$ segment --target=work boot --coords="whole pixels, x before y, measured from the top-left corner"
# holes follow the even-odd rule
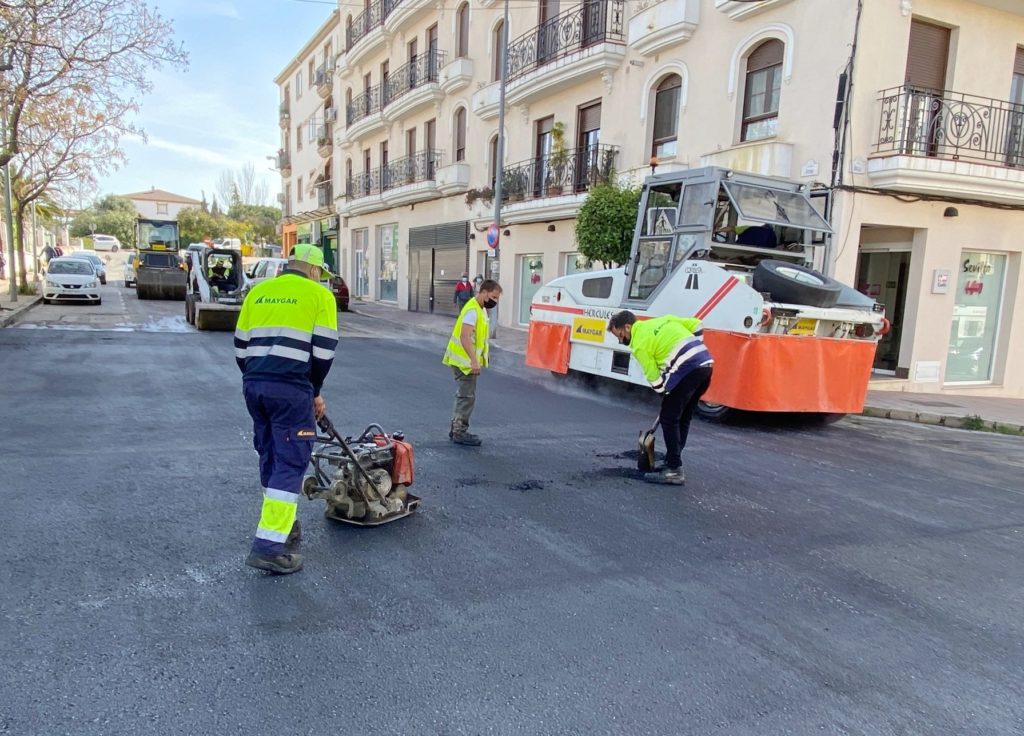
[[[644,474],[644,480],[651,483],[670,485],[681,485],[685,484],[685,476],[681,468],[670,468],[666,467],[658,471]]]
[[[471,446],[480,446],[482,443],[481,439],[477,436],[468,432],[458,433],[459,434],[452,433],[451,440],[456,444]]]
[[[245,565],[273,573],[282,575],[297,572],[303,568],[303,555],[296,554],[266,555],[250,552],[245,561]]]
[[[286,540],[286,545],[293,545],[302,539],[301,525],[299,520],[295,518],[290,532]]]

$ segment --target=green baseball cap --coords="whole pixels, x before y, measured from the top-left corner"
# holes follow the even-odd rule
[[[319,247],[309,244],[297,244],[292,249],[288,259],[304,262],[319,267],[324,274],[329,277],[333,277],[333,274],[325,267],[323,251]]]

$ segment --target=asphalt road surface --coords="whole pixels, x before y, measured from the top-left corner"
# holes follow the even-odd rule
[[[655,487],[638,481],[629,452],[656,409],[638,396],[565,385],[521,368],[482,377],[474,426],[486,443],[477,449],[450,446],[446,434],[454,382],[439,361],[444,341],[396,334],[368,318],[350,317],[325,393],[331,418],[344,431],[356,432],[372,420],[405,432],[416,447],[420,514],[380,529],[356,530],[322,519],[322,502],[303,502],[305,571],[275,578],[242,566],[259,513],[259,481],[229,336],[183,329],[180,303],[142,303],[112,284],[102,307],[40,307],[0,336],[0,503],[6,563],[0,567],[0,734],[730,734],[1011,734],[1024,732],[1024,530],[1023,445],[1019,439],[860,419],[828,427],[696,424],[685,459],[689,482],[684,488]]]

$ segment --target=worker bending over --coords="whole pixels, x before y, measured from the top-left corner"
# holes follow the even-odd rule
[[[607,329],[624,345],[629,347],[655,392],[663,394],[660,416],[660,422],[666,446],[666,465],[660,471],[645,473],[645,481],[681,486],[685,481],[681,460],[681,452],[687,441],[690,423],[698,401],[708,388],[711,380],[713,360],[703,341],[703,332],[699,319],[668,315],[641,321],[630,311],[625,310],[613,315]]]
[[[322,273],[330,275],[323,267],[323,252],[314,245],[295,245],[285,270],[278,277],[260,282],[248,292],[240,313],[234,338],[236,360],[243,374],[243,394],[254,425],[254,445],[260,459],[260,476],[264,491],[261,517],[246,565],[280,574],[293,573],[303,568],[302,555],[290,553],[288,545],[301,538],[301,529],[296,517],[297,501],[316,435],[316,422],[326,411],[320,390],[332,364],[338,339],[336,303],[333,294],[320,283]]]

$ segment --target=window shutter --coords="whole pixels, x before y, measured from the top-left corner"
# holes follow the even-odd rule
[[[935,90],[945,89],[946,73],[950,40],[950,33],[948,29],[913,19],[911,29],[906,74],[906,83],[914,87]]]
[[[751,72],[782,64],[784,56],[784,44],[780,41],[776,39],[772,39],[761,44],[748,56],[747,65],[747,71]]]
[[[1019,48],[1017,49],[1014,67],[1014,74],[1024,75],[1024,48]]]
[[[601,129],[601,104],[598,103],[581,109],[579,115],[579,119],[580,131],[585,132]]]

